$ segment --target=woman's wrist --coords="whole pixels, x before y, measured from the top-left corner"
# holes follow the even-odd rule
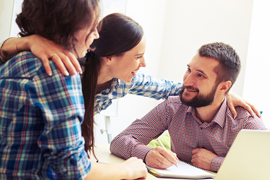
[[[4,60],[7,60],[14,56],[20,52],[21,52],[25,50],[30,50],[29,43],[31,37],[30,36],[28,37],[16,38],[14,37],[7,39],[3,42],[1,49],[0,54]]]
[[[31,42],[35,41],[34,40],[34,36],[36,35],[32,35],[30,36],[22,37],[17,39],[16,45],[16,49],[17,53],[19,53],[23,51],[27,51],[31,50],[30,48]]]

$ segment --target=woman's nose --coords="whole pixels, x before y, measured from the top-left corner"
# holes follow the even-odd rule
[[[141,58],[140,66],[142,67],[146,67],[146,63],[144,58],[145,57]]]

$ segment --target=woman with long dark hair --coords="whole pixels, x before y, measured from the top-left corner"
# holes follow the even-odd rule
[[[54,63],[50,62],[52,70],[50,77],[46,72],[41,60],[29,51],[24,51],[16,55],[0,66],[0,102],[1,106],[0,115],[0,179],[95,179],[135,179],[147,176],[147,171],[143,162],[136,158],[131,158],[123,163],[115,164],[111,164],[91,163],[85,150],[84,145],[84,138],[82,137],[81,124],[89,115],[85,114],[84,101],[82,92],[81,79],[79,75],[71,76],[63,76],[56,67]],[[74,54],[76,58],[80,59],[85,56],[87,50],[93,41],[99,37],[96,27],[99,16],[99,0],[24,0],[21,13],[17,17],[16,22],[21,30],[20,35],[26,37],[35,34],[49,39],[63,49],[70,53]],[[93,127],[87,129],[93,132]],[[93,141],[90,133],[89,139]]]

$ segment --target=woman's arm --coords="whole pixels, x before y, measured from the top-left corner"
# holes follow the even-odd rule
[[[133,157],[129,159],[122,163],[110,163],[106,164],[100,163],[91,163],[91,169],[90,171],[84,180],[105,180],[109,179],[111,180],[128,179],[136,179],[141,178],[145,179],[147,176],[147,170],[145,166],[145,165],[141,159],[137,159],[136,157]]]
[[[227,103],[235,119],[237,115],[235,108],[236,106],[240,106],[246,109],[247,110],[248,110],[252,117],[255,117],[254,111],[258,117],[261,117],[261,115],[259,111],[255,108],[256,107],[246,101],[242,98],[236,94],[232,92],[229,92],[226,97],[227,97]]]
[[[42,37],[38,35],[32,35],[30,36],[18,38],[10,38],[5,41],[2,45],[1,50],[0,52],[2,57],[6,60],[10,59],[12,57],[20,52],[30,50],[36,56],[41,59],[43,63],[47,73],[50,75],[52,74],[50,65],[49,64],[49,59],[53,59],[52,60],[64,75],[69,75],[68,71],[69,71],[71,75],[75,75],[76,71],[80,73],[82,73],[82,71],[79,63],[75,56],[70,52],[57,45],[51,41]]]

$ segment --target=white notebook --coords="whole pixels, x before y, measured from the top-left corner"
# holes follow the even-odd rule
[[[161,177],[178,178],[192,179],[203,178],[214,178],[215,176],[216,175],[209,172],[191,165],[182,161],[179,160],[178,163],[177,167],[173,165],[165,170],[158,169],[147,166],[149,172],[155,176],[157,177]]]

